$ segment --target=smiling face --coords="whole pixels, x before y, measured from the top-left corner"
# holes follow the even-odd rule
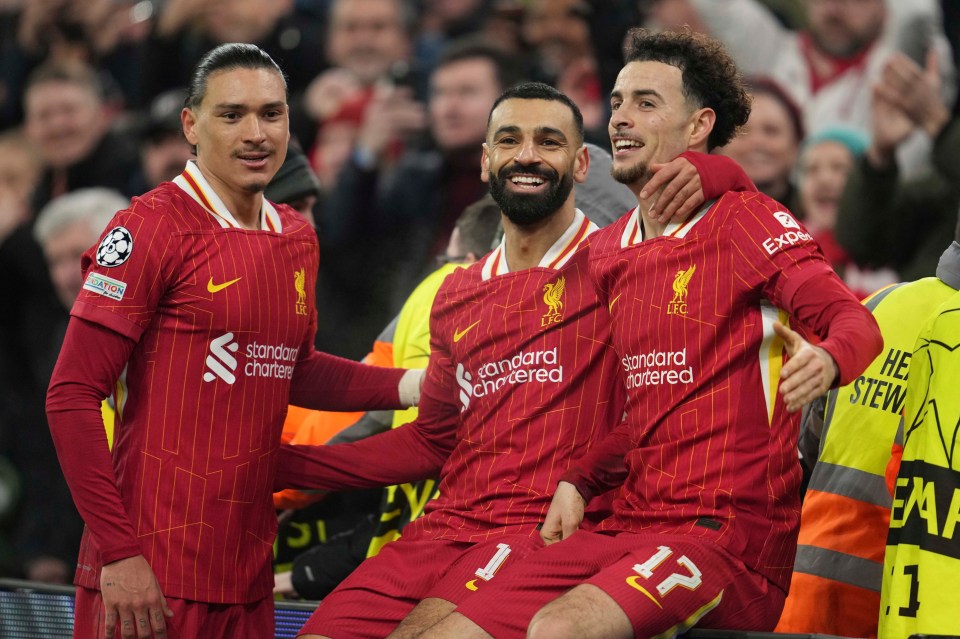
[[[712,110],[693,107],[683,95],[682,73],[679,68],[664,63],[651,61],[629,62],[620,72],[611,95],[611,116],[608,129],[611,138],[613,162],[611,172],[616,180],[638,189],[648,181],[650,164],[667,162],[688,149],[705,151],[707,139],[714,117]]]
[[[572,208],[572,189],[574,181],[581,182],[586,178],[588,162],[572,113],[567,105],[555,100],[513,98],[502,101],[491,114],[486,141],[483,146],[482,179],[490,185],[491,194],[505,215],[517,226],[529,226],[550,217],[568,203]]]
[[[289,138],[288,117],[285,85],[279,73],[267,69],[234,68],[215,72],[209,76],[202,101],[193,108],[185,108],[181,116],[185,136],[189,142],[197,147],[197,162],[204,175],[230,210],[235,211],[234,204],[262,192],[283,163]]]
[[[788,110],[779,100],[767,94],[759,93],[754,96],[750,117],[746,126],[739,135],[724,148],[723,153],[738,162],[761,191],[776,198],[785,192],[796,161],[800,142],[797,138]]]
[[[835,228],[839,202],[844,190],[847,179],[854,162],[853,155],[845,145],[833,140],[826,140],[813,144],[804,150],[800,163],[801,173],[799,187],[805,225],[813,232]]]
[[[107,122],[102,101],[91,87],[65,80],[52,80],[30,87],[25,97],[25,115],[26,133],[39,149],[45,162],[55,168],[64,168],[74,165],[89,155],[106,132]]]

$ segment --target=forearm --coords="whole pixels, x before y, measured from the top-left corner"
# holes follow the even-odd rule
[[[960,185],[960,164],[956,160],[956,149],[960,147],[960,118],[954,117],[946,126],[935,139],[932,154],[933,163],[936,170],[942,175],[948,184]]]
[[[285,445],[280,447],[274,491],[287,488],[334,490],[375,487],[406,483],[437,476],[452,449],[452,440],[447,444],[431,440],[420,431],[415,422],[353,443],[328,446]]]
[[[388,410],[405,408],[416,402],[419,385],[419,374],[407,375],[408,370],[371,366],[317,351],[313,352],[297,363],[291,385],[290,402],[294,405],[317,410],[344,411]],[[401,389],[402,378],[405,383]]]
[[[784,47],[784,40],[791,35],[761,3],[756,0],[689,0],[711,35],[721,41],[731,54],[741,72],[745,75],[756,75],[769,73],[770,66],[779,56]]]
[[[902,224],[907,220],[899,219],[904,213],[896,208],[899,179],[899,172],[894,161],[884,167],[876,167],[864,156],[854,167],[850,173],[839,204],[835,233],[837,240],[856,262],[864,264],[883,264],[885,260],[885,249],[888,230]]]
[[[679,157],[684,157],[695,166],[700,177],[704,200],[710,200],[718,198],[728,191],[746,191],[757,192],[756,187],[739,164],[729,157],[716,154],[708,154],[691,151],[686,151]]]
[[[823,340],[817,345],[829,353],[836,364],[839,373],[836,386],[846,385],[854,380],[882,351],[883,339],[875,319],[866,307],[859,303],[849,289],[830,271],[822,277],[813,277],[800,284],[793,293],[788,310],[802,323],[810,327]]]
[[[133,342],[104,328],[73,317],[69,325],[60,356],[52,377],[46,403],[48,422],[63,472],[78,510],[88,527],[105,564],[141,553],[134,531],[122,502],[106,437],[100,406],[102,399],[107,395],[134,346]]]
[[[573,484],[586,502],[603,493],[622,484],[628,475],[624,457],[632,448],[629,423],[625,421],[591,449],[588,453],[579,459],[561,476],[560,480]]]

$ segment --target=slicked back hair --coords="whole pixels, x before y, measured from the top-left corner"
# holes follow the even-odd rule
[[[208,80],[211,74],[221,71],[241,68],[248,69],[264,69],[277,72],[283,80],[285,89],[287,85],[286,76],[273,59],[265,52],[255,45],[243,43],[227,43],[219,46],[208,52],[200,61],[195,68],[189,83],[184,105],[188,108],[195,108],[201,103],[205,96]]]

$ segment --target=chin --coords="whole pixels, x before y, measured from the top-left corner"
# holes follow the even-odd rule
[[[250,193],[256,194],[257,193],[261,193],[267,188],[267,183],[263,182],[254,182],[248,184],[244,186],[244,190]]]

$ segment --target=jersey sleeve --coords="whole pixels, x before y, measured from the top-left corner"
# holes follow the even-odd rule
[[[842,282],[824,257],[814,239],[791,214],[776,202],[766,196],[733,194],[740,202],[729,202],[731,241],[738,251],[739,262],[736,273],[752,287],[759,289],[763,297],[789,313],[812,331],[822,340],[818,345],[830,353],[837,365],[840,374],[834,384],[848,384],[878,355],[882,347],[882,339],[875,319]]]
[[[46,407],[49,426],[61,466],[77,508],[89,530],[105,564],[141,553],[136,536],[122,501],[104,428],[100,405],[125,365],[135,344],[132,340],[100,325],[74,317],[69,324],[47,394]]]
[[[757,192],[756,187],[739,164],[729,157],[716,154],[708,154],[692,151],[686,151],[680,156],[691,162],[696,168],[700,177],[702,190],[705,200],[710,200],[718,198],[728,191],[738,191]]]
[[[274,490],[289,488],[336,490],[382,486],[410,482],[437,476],[455,446],[459,414],[459,407],[448,400],[432,380],[437,376],[431,370],[435,367],[431,361],[423,388],[418,416],[415,421],[377,435],[352,443],[333,446],[308,446],[286,445],[280,447],[277,476]]]
[[[633,448],[630,423],[624,421],[595,446],[585,455],[573,463],[569,469],[561,476],[560,480],[573,484],[586,502],[590,502],[593,498],[622,484],[626,479],[628,473],[625,462],[625,456]]]
[[[84,283],[70,314],[106,327],[136,342],[150,324],[161,300],[174,278],[177,263],[180,258],[177,237],[170,224],[159,210],[152,207],[143,199],[135,198],[130,208],[118,212],[107,226],[98,244],[85,253],[81,262]]]
[[[451,366],[451,359],[445,346],[443,328],[431,317],[431,355],[423,385],[418,416],[415,421],[383,433],[352,443],[326,447],[281,446],[275,489],[302,488],[337,490],[398,484],[437,476],[455,446],[460,410],[454,389],[458,389]]]

